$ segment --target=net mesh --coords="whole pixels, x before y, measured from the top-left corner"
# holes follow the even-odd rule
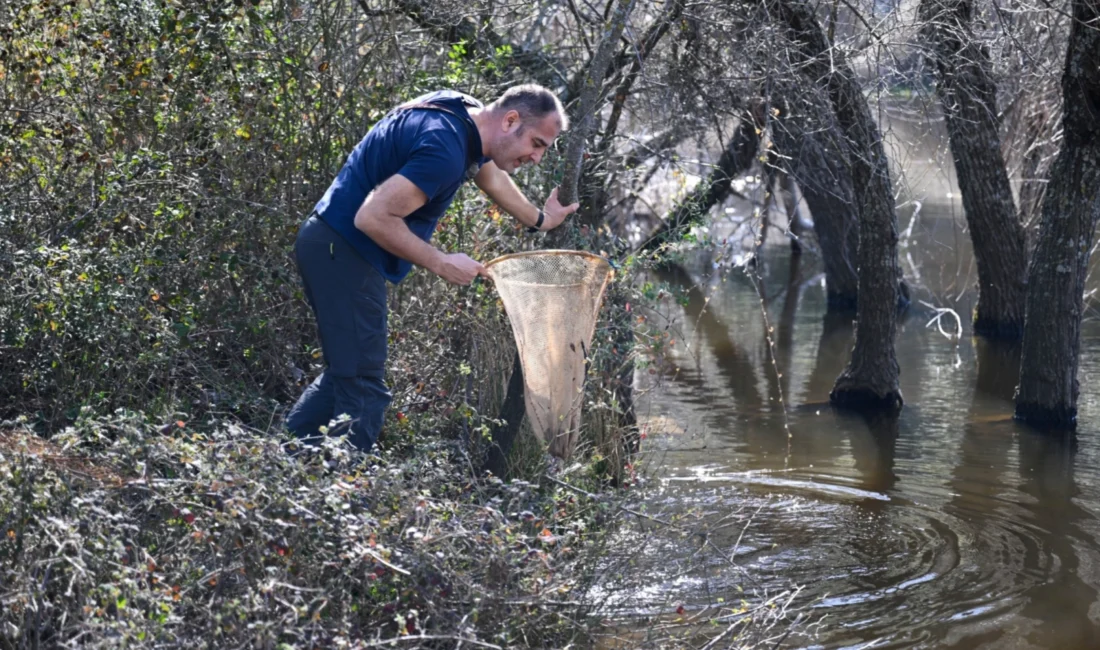
[[[598,256],[582,252],[545,250],[504,256],[486,264],[487,269],[502,300],[512,326],[524,374],[526,411],[534,433],[559,458],[568,459],[575,448],[579,431],[586,363],[602,298],[612,274],[608,261]]]

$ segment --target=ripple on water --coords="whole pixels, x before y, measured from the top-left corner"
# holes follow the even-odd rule
[[[923,505],[895,496],[852,487],[834,477],[801,472],[759,472],[723,473],[711,466],[668,478],[665,489],[647,503],[650,512],[681,513],[681,525],[697,532],[678,538],[654,535],[638,548],[647,577],[632,585],[618,584],[627,598],[608,598],[608,608],[627,614],[659,614],[680,603],[698,607],[724,600],[731,603],[754,591],[774,593],[798,584],[805,588],[803,602],[814,613],[844,622],[831,630],[832,642],[876,640],[902,646],[923,644],[936,626],[996,619],[1021,608],[1029,589],[1047,580],[1057,559],[1042,539],[1046,533],[1011,509],[993,507],[979,520],[963,510]],[[647,538],[643,531],[634,541]]]

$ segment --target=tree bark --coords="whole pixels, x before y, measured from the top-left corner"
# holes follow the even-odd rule
[[[827,302],[829,309],[853,310],[857,307],[858,283],[856,265],[859,243],[859,224],[855,209],[856,203],[846,144],[831,114],[825,124],[803,124],[803,118],[783,113],[771,123],[776,150],[784,157],[790,174],[798,184],[811,214],[815,234],[819,243],[826,280]]]
[[[659,227],[637,248],[642,251],[652,250],[667,242],[675,241],[708,214],[711,208],[728,197],[733,179],[751,167],[759,145],[759,139],[754,121],[744,116],[735,134],[721,155],[713,172],[696,186],[688,197],[675,206]]]
[[[505,399],[502,405],[498,419],[502,422],[492,429],[491,443],[481,468],[505,479],[509,473],[508,459],[521,426],[526,412],[524,393],[524,380],[521,360],[518,351],[514,356],[512,373],[506,391]]]
[[[578,187],[583,164],[585,144],[593,123],[598,104],[602,94],[604,79],[610,63],[636,0],[617,0],[615,10],[603,33],[597,50],[587,67],[581,86],[578,106],[573,116],[573,125],[570,131],[564,157],[563,179],[559,191],[559,196],[562,203],[567,205],[578,200]]]
[[[901,409],[902,399],[898,383],[899,370],[894,345],[901,273],[897,255],[898,231],[891,184],[882,139],[857,80],[842,54],[828,40],[811,7],[801,0],[766,0],[773,15],[785,24],[810,77],[820,80],[830,99],[839,125],[851,148],[850,162],[859,218],[858,289],[856,339],[850,363],[837,380],[830,397],[834,405],[859,409]]]
[[[996,87],[991,76],[988,52],[971,31],[973,0],[922,0],[919,8],[922,38],[927,46],[926,55],[935,70],[937,93],[941,103],[978,270],[979,297],[973,323],[974,333],[992,338],[1017,339],[1023,334],[1025,298],[1026,258],[1024,230],[1017,216],[1005,162],[1002,154],[996,103]]]
[[[1062,81],[1064,104],[1062,147],[1054,163],[1043,202],[1040,232],[1028,277],[1029,286],[1019,388],[1016,397],[1016,417],[1034,425],[1075,429],[1078,391],[1077,375],[1084,286],[1095,227],[1100,217],[1100,27],[1100,0],[1073,0],[1073,20]]]

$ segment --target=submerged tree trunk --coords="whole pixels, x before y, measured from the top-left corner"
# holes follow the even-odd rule
[[[1016,396],[1016,417],[1035,425],[1074,428],[1078,390],[1077,372],[1084,286],[1095,227],[1100,217],[1100,26],[1100,0],[1074,0],[1074,16],[1062,81],[1064,104],[1062,147],[1053,165],[1043,203],[1040,233],[1028,278],[1029,288],[1019,387]]]
[[[855,208],[856,204],[846,145],[831,115],[821,117],[831,123],[818,124],[816,119],[804,125],[803,118],[783,113],[772,123],[772,133],[776,148],[784,158],[790,174],[797,182],[811,214],[815,234],[819,242],[826,281],[827,300],[830,309],[850,310],[857,308],[858,280],[856,268],[859,240],[859,226]]]
[[[936,74],[936,88],[942,107],[978,270],[979,297],[973,324],[975,333],[993,338],[1016,339],[1023,334],[1026,268],[1024,229],[1017,216],[998,131],[995,85],[991,77],[988,52],[970,30],[973,10],[972,0],[922,0],[919,11],[922,22],[921,33]]]
[[[836,405],[864,409],[901,409],[902,398],[898,384],[899,369],[894,346],[901,274],[897,254],[898,231],[891,183],[881,137],[856,78],[843,56],[828,40],[811,7],[801,0],[768,0],[768,5],[777,19],[784,23],[804,62],[806,75],[820,80],[830,99],[839,125],[851,148],[850,162],[859,218],[858,291],[856,339],[850,363],[837,380],[829,399]]]

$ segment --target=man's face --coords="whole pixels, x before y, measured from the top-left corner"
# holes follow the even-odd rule
[[[511,174],[527,163],[538,164],[548,148],[557,136],[560,130],[559,126],[560,118],[554,113],[549,114],[537,122],[525,126],[516,111],[509,111],[502,120],[499,146],[492,157],[497,167]]]

